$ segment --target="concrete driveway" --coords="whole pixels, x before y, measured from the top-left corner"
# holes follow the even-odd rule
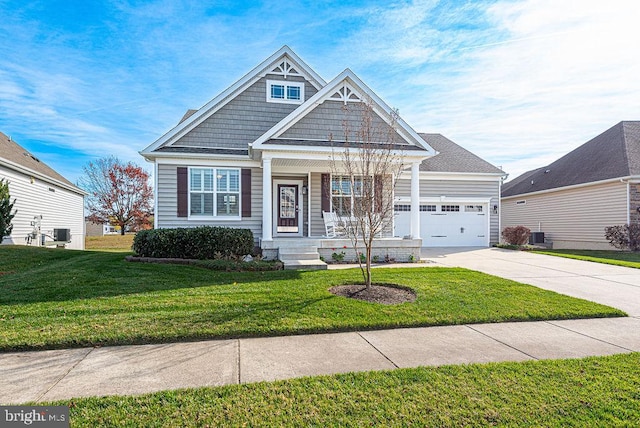
[[[634,317],[640,317],[640,269],[636,269],[570,259],[528,252],[507,250],[495,248],[423,248],[422,257],[445,266],[458,266],[521,282],[575,297],[582,298],[621,309]]]

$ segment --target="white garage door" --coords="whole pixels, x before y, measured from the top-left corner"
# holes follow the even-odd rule
[[[422,245],[426,247],[471,246],[488,246],[488,216],[486,204],[421,204],[420,208]],[[410,204],[396,204],[395,209],[395,236],[405,236],[410,234]]]

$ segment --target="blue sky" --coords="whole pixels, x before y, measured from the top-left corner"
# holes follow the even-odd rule
[[[286,43],[327,81],[348,67],[390,105],[399,109],[402,117],[419,132],[439,132],[515,176],[527,170],[547,164],[620,121],[640,119],[640,61],[637,50],[640,39],[640,2],[633,0],[398,1],[274,1],[252,2],[216,1],[80,1],[56,0],[26,1],[0,0],[0,129],[75,183],[87,161],[112,154],[151,169],[137,153],[176,124],[186,110],[202,106]]]

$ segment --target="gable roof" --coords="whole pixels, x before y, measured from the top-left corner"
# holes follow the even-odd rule
[[[269,140],[271,143],[301,119],[325,101],[330,100],[347,102],[360,100],[364,98],[371,101],[373,110],[389,125],[393,110],[381,99],[349,69],[347,68],[335,78],[305,102],[251,144],[253,149],[258,149]],[[437,153],[403,120],[397,117],[397,132],[408,142],[425,150],[427,155],[433,155]]]
[[[25,174],[34,176],[80,194],[87,194],[76,186],[17,143],[0,131],[0,165],[2,165]]]
[[[266,74],[279,67],[284,60],[299,73],[303,73],[310,83],[318,89],[327,83],[312,69],[293,52],[289,47],[285,45],[220,94],[196,111],[188,111],[177,125],[139,153],[146,157],[160,147],[181,137],[193,129]]]
[[[472,173],[492,174],[505,175],[503,171],[440,134],[434,133],[419,133],[420,137],[424,140],[439,153],[435,156],[423,161],[420,166],[420,171],[439,172]]]
[[[581,184],[626,177],[640,175],[640,121],[622,121],[549,165],[526,172],[513,180],[503,185],[502,196],[505,197]]]

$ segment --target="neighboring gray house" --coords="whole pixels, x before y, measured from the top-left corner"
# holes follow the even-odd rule
[[[13,208],[18,211],[12,221],[13,227],[12,234],[3,240],[3,244],[42,246],[44,237],[44,246],[64,246],[73,249],[84,249],[84,197],[86,193],[59,174],[4,134],[0,132],[0,178],[8,179],[11,198],[17,200]]]
[[[342,241],[323,239],[325,228],[322,211],[337,211],[330,196],[340,189],[340,177],[331,176],[330,158],[344,143],[345,122],[357,127],[359,118],[351,116],[344,108],[365,101],[373,107],[375,124],[391,124],[392,110],[350,70],[346,70],[327,83],[293,52],[286,45],[222,93],[198,110],[189,110],[175,127],[140,153],[155,165],[155,226],[160,228],[205,225],[219,225],[250,228],[267,255],[282,257],[292,247],[297,246],[327,257],[333,248],[342,247]],[[378,240],[379,254],[403,259],[418,256],[420,246],[487,245],[498,241],[499,222],[498,209],[501,179],[504,173],[438,134],[418,134],[400,118],[394,123],[407,171],[395,193],[397,217],[391,234]],[[347,192],[340,194],[346,204],[355,197]],[[303,254],[303,249],[297,247],[292,253]]]
[[[527,172],[502,186],[502,216],[503,226],[523,225],[534,231],[545,232],[545,241],[552,242],[554,248],[587,249],[613,249],[605,238],[604,229],[608,226],[640,222],[640,121],[624,121],[619,123],[547,166]]]

